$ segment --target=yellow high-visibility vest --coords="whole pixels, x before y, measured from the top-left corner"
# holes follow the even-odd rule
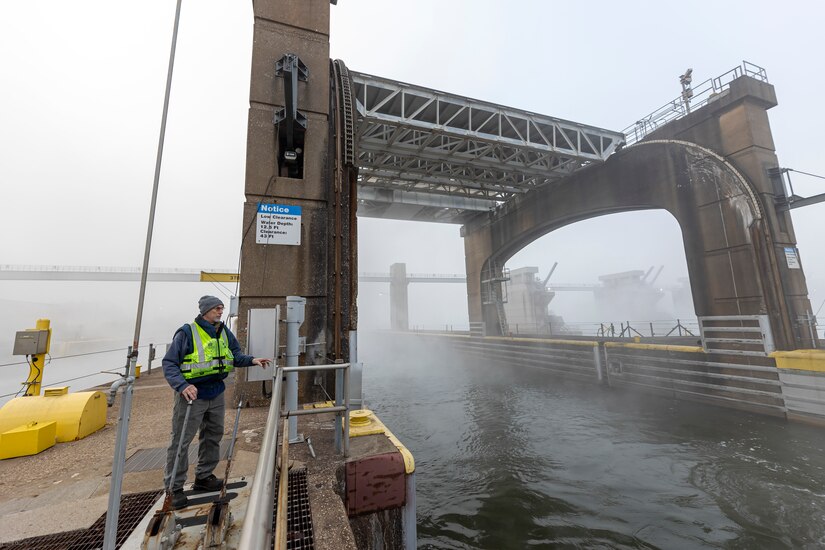
[[[184,379],[189,380],[214,374],[231,372],[234,364],[234,357],[228,345],[228,340],[225,330],[221,332],[220,338],[213,338],[201,327],[196,322],[191,324],[192,331],[193,351],[185,356],[181,368]]]

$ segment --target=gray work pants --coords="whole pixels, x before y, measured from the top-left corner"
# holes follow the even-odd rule
[[[184,437],[175,478],[172,487],[173,491],[182,490],[188,472],[188,447],[199,430],[199,439],[198,462],[196,470],[196,479],[203,479],[210,475],[218,465],[220,458],[220,442],[223,436],[225,407],[224,392],[210,400],[197,399],[193,401],[185,433],[181,434],[188,404],[187,399],[175,392],[175,403],[172,418],[171,442],[167,452],[167,457],[164,475],[164,487],[168,487],[179,439]]]

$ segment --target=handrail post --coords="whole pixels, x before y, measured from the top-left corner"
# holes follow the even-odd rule
[[[343,452],[345,458],[349,458],[350,428],[350,419],[349,415],[350,409],[350,375],[351,363],[344,368],[343,379],[344,377],[344,386],[343,390],[344,394],[344,407],[345,405],[344,417]]]
[[[304,321],[306,298],[295,296],[287,296],[286,358],[285,367],[298,367],[299,359],[299,330]],[[285,403],[288,410],[297,410],[298,388],[298,372],[287,372]],[[297,432],[297,418],[291,417],[289,421],[289,443],[302,441]]]
[[[336,452],[343,453],[342,440],[343,414],[337,412],[334,423],[334,429],[335,435],[334,439]],[[343,382],[344,374],[341,369],[336,369],[335,374],[335,400],[334,405],[337,407],[343,405]]]

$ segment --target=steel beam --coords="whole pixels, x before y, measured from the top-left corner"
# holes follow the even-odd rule
[[[606,160],[625,138],[621,133],[455,95],[357,72],[350,71],[360,124],[357,129],[359,180],[360,189],[377,188],[396,190],[402,193],[373,200],[379,202],[411,204],[400,198],[408,193],[459,196],[490,201],[488,208],[517,195],[560,179],[588,165]]]

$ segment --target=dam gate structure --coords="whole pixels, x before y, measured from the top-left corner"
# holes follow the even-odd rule
[[[501,326],[495,302],[484,297],[500,292],[488,282],[517,251],[540,236],[571,223],[606,214],[656,208],[669,211],[681,226],[695,309],[697,317],[767,315],[777,350],[816,348],[816,334],[797,320],[812,311],[788,208],[782,208],[785,187],[771,175],[778,167],[766,111],[777,103],[773,87],[765,81],[744,75],[732,81],[722,96],[647,135],[643,140],[612,155],[607,162],[586,167],[561,181],[513,198],[489,213],[472,219],[461,228],[465,241],[470,321],[484,321],[489,329]]]
[[[806,283],[766,112],[778,102],[764,70],[748,62],[713,82],[712,92],[701,105],[657,119],[649,116],[626,132],[613,131],[350,70],[342,61],[329,59],[329,1],[256,2],[248,135],[245,215],[240,276],[239,333],[244,339],[248,310],[283,305],[288,294],[307,298],[302,365],[358,361],[352,353],[357,332],[357,216],[459,224],[464,239],[469,321],[488,335],[509,333],[502,303],[507,259],[536,238],[571,223],[604,214],[647,209],[666,209],[681,226],[695,310],[713,336],[703,335],[703,347],[717,339],[768,342],[760,353],[816,348],[816,333],[798,320],[811,312]],[[260,233],[266,208],[286,208],[291,214],[293,241]],[[256,381],[240,382],[237,397],[250,403],[266,401],[268,388]],[[300,379],[300,391],[307,396],[332,383],[321,374]],[[751,318],[761,318],[759,338],[745,337]],[[402,315],[393,326],[404,329]],[[404,290],[399,272],[396,288]]]

